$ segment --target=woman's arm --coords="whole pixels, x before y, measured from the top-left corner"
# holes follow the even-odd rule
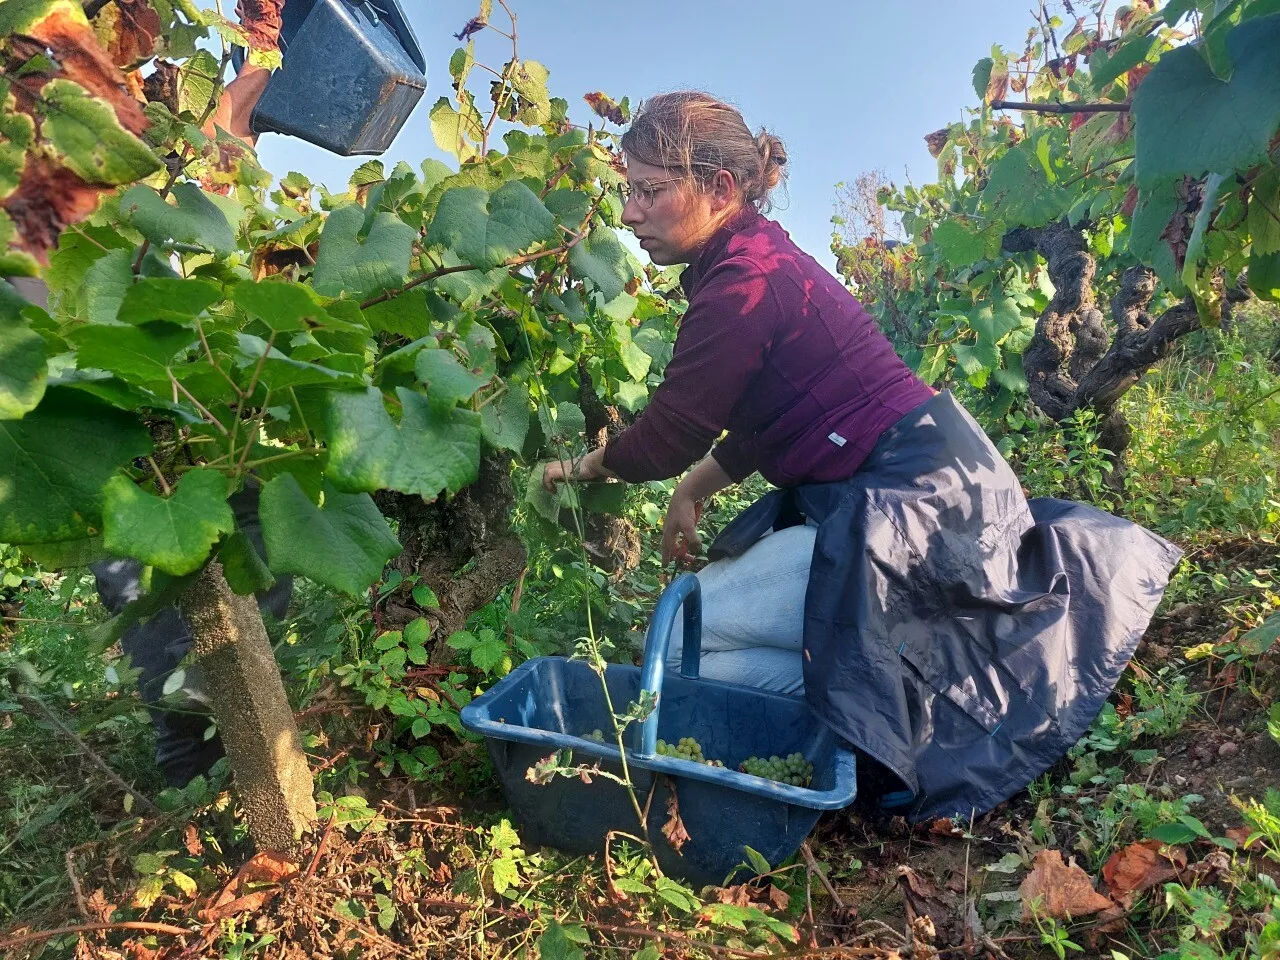
[[[679,483],[672,495],[663,528],[663,564],[684,559],[701,552],[701,541],[696,529],[703,500],[735,482],[713,456],[708,456],[697,464]]]

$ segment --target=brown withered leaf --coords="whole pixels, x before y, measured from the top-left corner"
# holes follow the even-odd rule
[[[184,846],[188,853],[193,856],[200,856],[204,850],[204,845],[200,839],[197,827],[192,823],[188,823],[184,829]]]
[[[1094,922],[1086,931],[1086,939],[1090,949],[1098,950],[1107,936],[1124,931],[1128,924],[1129,911],[1122,905],[1114,903],[1097,914]]]
[[[103,923],[109,922],[117,908],[115,904],[108,902],[103,888],[98,888],[87,898],[86,903],[89,913]]]
[[[13,220],[20,240],[18,247],[30,253],[43,264],[47,264],[47,251],[53,248],[64,228],[89,216],[97,209],[104,188],[89,185],[71,171],[56,164],[47,157],[29,155],[18,189],[4,200],[3,207]]]
[[[949,128],[942,128],[925,135],[924,138],[927,147],[931,155],[935,158],[939,157],[945,147],[950,135]]]
[[[122,69],[131,69],[140,65],[150,58],[154,50],[156,38],[161,35],[163,27],[158,14],[147,0],[117,0],[103,8],[95,20],[99,36],[103,38],[105,48],[114,63]]]
[[[618,103],[606,94],[597,91],[585,94],[583,98],[595,113],[603,119],[622,125],[626,124],[626,117]]]
[[[1225,837],[1234,841],[1241,850],[1244,850],[1246,841],[1253,835],[1254,831],[1250,828],[1246,826],[1238,826],[1227,829],[1225,833]]]
[[[680,816],[677,794],[674,784],[671,784],[666,803],[666,807],[669,817],[662,829],[662,833],[672,848],[678,853],[682,850],[683,845],[691,839]]]
[[[154,71],[143,80],[143,95],[148,102],[162,103],[175,115],[180,112],[179,87],[181,72],[178,65],[166,60],[158,59],[154,61]]]
[[[750,882],[715,889],[714,894],[717,902],[743,907],[768,907],[784,912],[790,904],[790,895],[771,883],[762,885],[754,882]]]
[[[1111,906],[1112,901],[1095,890],[1091,879],[1078,865],[1065,863],[1060,851],[1045,849],[1037,854],[1031,871],[1019,888],[1023,906],[1023,917],[1028,920],[1033,919],[1037,912],[1045,918],[1068,919],[1092,915]]]
[[[1186,852],[1178,847],[1171,847],[1154,840],[1145,840],[1130,845],[1115,852],[1104,865],[1102,875],[1111,896],[1127,906],[1131,905],[1136,896],[1146,890],[1176,879],[1187,864]]]
[[[282,26],[282,12],[284,0],[238,0],[236,10],[241,25],[248,35],[251,45],[258,50],[273,51],[279,49],[279,37]]]
[[[932,822],[929,828],[929,833],[935,836],[952,837],[962,837],[964,834],[964,830],[956,825],[950,818],[939,818]]]
[[[245,912],[259,910],[281,892],[280,884],[298,874],[297,866],[283,855],[273,851],[264,851],[257,854],[242,866],[234,878],[225,885],[199,912],[200,918],[206,922],[213,922]],[[246,890],[251,885],[256,889]]]
[[[990,103],[1003,100],[1008,90],[1009,79],[1008,64],[1004,62],[993,63],[985,94],[985,102]]]
[[[960,916],[958,900],[953,894],[906,866],[899,866],[897,872],[897,884],[907,907],[909,921],[920,917],[928,918],[930,927],[943,945],[952,946],[959,944],[963,938],[963,922]]]
[[[77,21],[61,9],[57,9],[32,28],[31,36],[46,45],[54,61],[62,66],[62,76],[79,84],[92,94],[108,102],[114,110],[121,125],[135,135],[141,134],[148,125],[140,104],[128,93],[124,75],[99,43],[92,29],[86,23]]]

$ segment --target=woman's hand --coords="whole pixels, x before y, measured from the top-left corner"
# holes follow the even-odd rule
[[[671,497],[663,528],[663,566],[673,561],[686,562],[701,551],[701,542],[696,526],[702,512],[702,502],[693,498],[682,486],[677,486]]]
[[[571,461],[561,460],[548,462],[545,467],[542,480],[545,490],[555,494],[559,483],[570,479],[583,481],[612,476],[614,475],[603,466],[604,447],[599,447],[585,455],[575,468]]]

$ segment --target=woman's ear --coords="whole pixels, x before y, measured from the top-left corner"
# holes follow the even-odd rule
[[[740,192],[733,173],[722,169],[717,172],[711,181],[709,193],[711,200],[712,211],[716,213],[740,204]]]

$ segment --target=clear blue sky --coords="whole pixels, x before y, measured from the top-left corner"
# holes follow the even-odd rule
[[[829,246],[835,184],[870,169],[882,169],[896,182],[934,180],[937,166],[924,147],[923,135],[963,116],[963,108],[977,103],[970,80],[972,67],[997,42],[1019,51],[1031,21],[1028,0],[813,0],[785,3],[756,0],[653,0],[624,4],[615,0],[509,0],[518,20],[521,55],[549,67],[551,93],[570,101],[572,119],[585,123],[590,116],[581,95],[597,89],[634,103],[653,93],[684,88],[702,88],[739,106],[753,130],[763,124],[783,138],[789,150],[790,185],[774,214],[803,248],[833,269]],[[438,97],[451,93],[448,58],[459,43],[452,37],[478,9],[477,0],[402,0],[428,61],[428,92],[384,160],[389,167],[402,158],[415,165],[428,155],[448,159],[433,145],[427,112]],[[280,176],[294,169],[332,187],[340,187],[363,158],[342,158],[289,138],[266,134],[258,146],[265,167]],[[477,38],[477,60],[499,68],[511,49],[506,39],[487,31]],[[506,29],[499,9],[494,22]],[[472,87],[487,92],[487,80]]]

